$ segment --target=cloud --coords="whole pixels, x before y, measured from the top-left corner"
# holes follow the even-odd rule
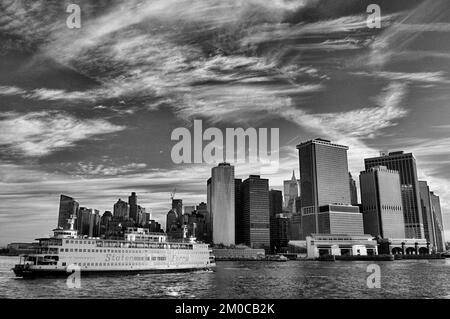
[[[57,150],[75,145],[79,141],[101,135],[117,132],[125,129],[125,127],[116,125],[101,119],[78,119],[68,114],[53,112],[33,112],[25,114],[11,113],[6,113],[0,114],[0,146],[7,147],[13,151],[25,156],[38,157],[47,155]]]
[[[385,79],[392,81],[413,82],[419,82],[433,84],[449,84],[450,82],[445,76],[445,73],[441,71],[435,72],[400,72],[378,71],[371,72],[353,72],[353,74],[363,76],[367,76]]]

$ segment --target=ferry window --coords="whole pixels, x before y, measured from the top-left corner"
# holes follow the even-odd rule
[[[78,251],[77,247],[76,249],[74,249],[75,252],[79,252]]]
[[[70,243],[69,242],[69,240],[66,240],[66,244]]]
[[[66,266],[66,262],[64,262],[63,261],[62,266]]]
[[[88,249],[87,252],[90,252],[90,249]]]
[[[86,252],[86,249],[83,249],[83,252]]]
[[[72,244],[75,242],[72,240],[69,242]]]
[[[64,252],[64,249],[62,248],[58,251],[63,252]]]
[[[70,249],[70,252],[73,252],[73,249]]]

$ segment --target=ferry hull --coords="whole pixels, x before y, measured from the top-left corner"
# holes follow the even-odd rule
[[[134,275],[150,273],[169,273],[184,272],[207,271],[213,271],[216,265],[212,265],[209,267],[195,267],[179,268],[157,269],[150,269],[152,268],[144,269],[122,270],[89,270],[83,269],[79,272],[81,276],[101,276]],[[72,274],[63,269],[25,269],[22,267],[17,267],[17,266],[12,269],[17,277],[26,278],[40,278],[67,277]]]

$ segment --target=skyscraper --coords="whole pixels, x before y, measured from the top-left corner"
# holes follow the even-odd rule
[[[268,179],[261,179],[259,175],[250,175],[247,179],[242,182],[242,191],[243,221],[242,226],[238,226],[242,229],[243,239],[245,244],[253,248],[263,248],[268,250],[270,247],[270,230],[269,207],[269,200]]]
[[[276,252],[280,251],[280,249],[287,247],[288,242],[290,238],[290,219],[287,215],[289,214],[283,214],[283,199],[282,192],[278,190],[269,190],[269,204],[270,226],[270,247],[271,251]]]
[[[361,205],[363,213],[364,229],[364,234],[370,234],[375,237],[380,236],[384,238],[405,238],[405,230],[403,208],[399,174],[397,171],[389,170],[384,166],[376,166],[360,173]]]
[[[131,218],[136,222],[138,222],[138,209],[136,193],[132,191],[131,196],[128,197],[129,211],[129,218]]]
[[[70,226],[67,220],[71,218],[71,216],[78,218],[79,203],[76,201],[71,197],[62,194],[60,197],[60,201],[57,227],[60,227],[64,229],[68,229],[71,227]]]
[[[349,178],[350,196],[350,201],[351,205],[358,205],[357,189],[355,180],[353,178],[350,172],[349,173]]]
[[[414,156],[410,153],[404,153],[402,150],[397,152],[391,152],[377,157],[365,159],[365,170],[375,166],[385,166],[391,170],[395,170],[399,172],[401,186],[403,207],[404,211],[405,231],[406,238],[424,238],[424,231],[422,213],[420,202],[419,189],[417,174],[416,162]]]
[[[213,243],[218,244],[231,245],[235,243],[235,203],[234,166],[227,163],[220,163],[217,167],[213,167],[211,171],[211,177],[208,181],[207,185],[208,207],[211,215],[212,233]]]
[[[436,247],[438,251],[445,251],[446,248],[445,243],[446,239],[445,234],[444,222],[440,204],[440,198],[432,191],[431,190],[430,195],[431,201],[433,214],[435,223],[435,228],[434,226],[436,237]]]
[[[290,180],[285,180],[283,184],[284,186],[284,206],[289,213],[294,213],[295,211],[295,200],[299,195],[299,186],[298,181],[295,176],[295,172],[293,170],[292,176]]]
[[[243,220],[242,199],[242,191],[241,193],[242,185],[242,179],[235,179],[235,243],[238,244],[242,244],[244,243],[243,232],[242,223],[243,225]]]
[[[269,212],[270,216],[275,216],[278,214],[282,214],[283,212],[282,207],[283,203],[282,192],[278,190],[270,190],[269,193]]]
[[[331,143],[331,141],[318,138],[296,145],[299,152],[300,176],[301,202],[303,238],[319,231],[319,207],[331,204],[351,204],[350,196],[347,154],[348,147]]]
[[[113,209],[113,216],[120,219],[128,219],[129,217],[129,206],[127,202],[120,200],[122,199],[117,199],[119,200],[114,204]]]
[[[419,189],[420,203],[422,212],[422,216],[424,231],[424,235],[430,244],[435,247],[436,245],[435,223],[433,213],[429,186],[426,181],[418,181]]]
[[[183,213],[183,208],[182,199],[172,199],[172,208],[177,214],[178,218],[182,218],[181,217]]]
[[[211,226],[210,219],[210,214],[208,210],[207,205],[207,204],[203,202],[196,206],[196,208],[197,214],[202,215],[204,218],[205,225],[204,226],[204,230],[203,239],[199,240],[203,240],[209,244],[212,240],[212,233],[210,227]]]

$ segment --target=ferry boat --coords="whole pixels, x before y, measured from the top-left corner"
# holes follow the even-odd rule
[[[20,262],[12,269],[17,277],[29,277],[62,275],[66,276],[78,269],[82,274],[95,273],[129,272],[162,271],[179,271],[210,270],[215,267],[215,259],[208,244],[195,242],[195,238],[185,238],[180,241],[168,241],[165,233],[151,233],[148,229],[140,228],[127,228],[124,234],[124,238],[119,240],[79,237],[77,231],[73,229],[74,219],[70,219],[70,230],[55,229],[52,238],[38,238],[39,244],[35,254],[20,255]]]

